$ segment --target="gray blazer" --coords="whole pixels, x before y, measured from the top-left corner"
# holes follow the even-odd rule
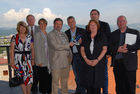
[[[68,40],[67,36],[63,31],[62,34],[63,32],[66,39],[67,39],[67,43],[65,44],[64,45],[58,33],[58,31],[54,30],[52,31],[48,34],[48,42],[49,46],[50,60],[51,67],[52,71],[54,69],[59,69],[64,68],[69,66],[72,59],[72,56],[71,49],[70,49]]]
[[[46,67],[50,70],[48,71],[51,72],[50,64],[49,55],[49,51],[48,42],[47,44],[47,48],[45,48],[45,41],[43,36],[42,35],[41,29],[39,32],[35,33],[34,40],[34,46],[35,50],[34,48],[35,52],[35,61],[36,65],[41,64],[42,64],[42,67]],[[46,50],[45,49],[47,49],[47,53]],[[46,37],[47,39],[47,34]]]

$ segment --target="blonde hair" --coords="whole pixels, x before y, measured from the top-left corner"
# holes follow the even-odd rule
[[[27,24],[23,21],[19,21],[17,24],[17,28],[16,29],[19,34],[20,32],[20,26],[22,26],[26,28],[26,30],[25,34],[29,33],[28,32],[28,28]]]

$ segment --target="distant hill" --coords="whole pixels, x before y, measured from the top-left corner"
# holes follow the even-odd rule
[[[7,28],[3,27],[1,28],[0,29],[0,36],[7,36],[12,34],[16,34],[17,33],[16,28]],[[138,24],[129,24],[128,26],[132,28],[136,29],[140,31],[140,23],[136,23]],[[115,25],[110,25],[111,31],[113,31],[117,29],[117,26]],[[68,29],[69,29],[68,25],[64,24],[63,27],[62,31],[64,31]],[[53,26],[48,26],[47,29],[48,33],[49,32],[53,29]],[[80,28],[85,28],[85,25],[82,25],[78,24],[77,26],[82,27]]]

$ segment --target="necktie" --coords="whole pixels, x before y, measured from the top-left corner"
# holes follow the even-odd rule
[[[120,35],[120,39],[119,46],[122,46],[124,44],[125,40],[125,33],[121,33]],[[123,54],[121,53],[117,53],[115,58],[118,59],[119,59],[123,58]]]
[[[91,55],[93,53],[94,45],[94,40],[93,38],[90,44],[90,49]]]
[[[31,27],[31,32],[32,40],[34,36],[33,35],[33,27]]]

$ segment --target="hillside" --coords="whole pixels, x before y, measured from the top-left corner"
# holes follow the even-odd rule
[[[12,28],[2,27],[0,29],[0,36],[8,36],[8,35],[17,33],[16,28]],[[140,31],[140,23],[136,23],[138,24],[129,24],[128,26],[132,28],[136,29]],[[115,31],[113,30],[117,29],[117,26],[115,25],[110,25],[111,31]],[[68,29],[69,28],[68,25],[64,24],[63,27],[62,31],[64,31]],[[49,32],[53,29],[53,26],[48,26],[47,29],[48,33]],[[76,25],[82,28],[85,28],[85,25]]]

